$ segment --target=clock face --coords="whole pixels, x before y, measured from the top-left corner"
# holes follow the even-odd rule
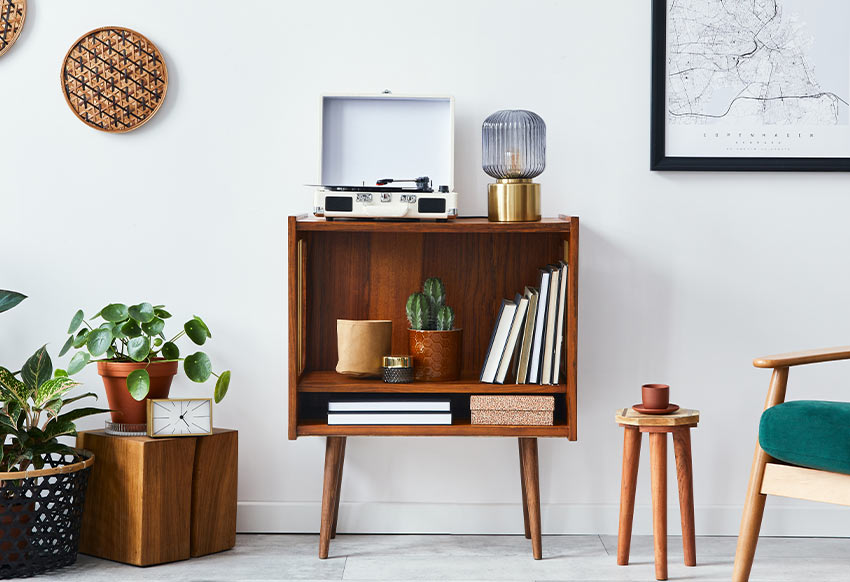
[[[206,435],[212,432],[212,399],[151,399],[149,404],[148,427],[148,434],[153,437],[181,436],[192,435]]]

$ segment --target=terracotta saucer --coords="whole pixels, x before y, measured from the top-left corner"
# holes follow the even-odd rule
[[[641,403],[631,406],[634,410],[642,414],[658,415],[669,414],[676,411],[680,408],[677,404],[670,403],[666,409],[655,409],[645,408]]]

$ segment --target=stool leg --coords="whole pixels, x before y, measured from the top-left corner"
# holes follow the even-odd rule
[[[522,453],[524,476],[527,498],[527,505],[533,554],[534,559],[538,560],[542,558],[542,546],[540,512],[539,493],[538,448],[536,438],[520,438],[520,448]]]
[[[636,486],[642,436],[638,428],[626,426],[624,430],[624,445],[621,488],[617,561],[618,565],[625,565],[629,564],[630,545],[633,521]]]
[[[653,432],[649,434],[651,466],[651,478],[653,517],[653,527],[655,558],[656,580],[667,580],[667,489],[667,466],[667,434],[663,432]]]
[[[519,451],[521,484],[522,500],[522,504],[525,538],[531,539],[529,520],[525,479],[525,471],[522,448],[522,443],[520,439],[518,439]]]
[[[692,461],[690,431],[690,427],[674,429],[673,434],[676,463],[681,521],[684,557],[684,565],[689,566],[696,566],[696,559],[695,536]]]

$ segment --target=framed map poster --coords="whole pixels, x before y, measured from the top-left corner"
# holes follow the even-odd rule
[[[843,0],[653,0],[651,159],[651,170],[784,171],[850,171],[850,2]]]

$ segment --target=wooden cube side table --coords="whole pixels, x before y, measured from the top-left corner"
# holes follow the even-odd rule
[[[80,538],[79,552],[139,566],[145,566],[186,559],[232,548],[235,544],[237,487],[238,432],[227,429],[215,429],[211,436],[174,438],[120,437],[108,435],[103,431],[80,432],[77,437],[77,446],[92,451],[97,459],[90,476]]]
[[[640,414],[631,408],[618,409],[615,415],[616,422],[625,429],[619,524],[617,561],[618,565],[627,565],[629,561],[630,546],[641,441],[643,432],[649,433],[651,468],[654,548],[656,580],[667,580],[667,433],[672,433],[675,451],[685,566],[696,566],[693,491],[693,476],[690,437],[690,429],[697,426],[700,411],[684,409],[665,415]]]

